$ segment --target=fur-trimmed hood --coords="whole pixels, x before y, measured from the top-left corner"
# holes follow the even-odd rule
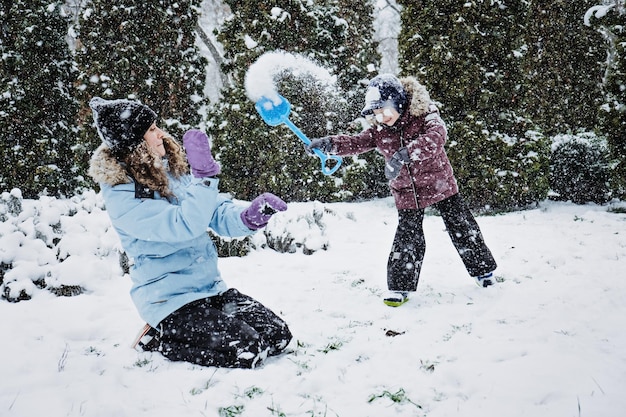
[[[165,136],[162,141],[166,151],[167,159],[162,158],[151,151],[145,141],[138,146],[122,160],[116,157],[112,149],[104,142],[94,153],[90,162],[89,174],[95,181],[112,186],[130,183],[134,181],[151,190],[159,192],[163,196],[170,196],[169,177],[178,178],[189,173],[189,166],[182,146],[169,136]]]
[[[112,151],[107,145],[103,143],[96,149],[91,158],[88,174],[98,183],[103,183],[112,186],[127,183],[131,183],[132,179],[126,170],[118,160],[113,155]]]
[[[416,78],[411,76],[400,78],[400,81],[410,99],[408,110],[411,115],[419,117],[429,112],[429,107],[431,103],[431,99],[429,93],[424,85],[420,84]]]

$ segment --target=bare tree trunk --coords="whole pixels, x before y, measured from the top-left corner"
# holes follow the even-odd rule
[[[203,29],[198,23],[195,29],[197,34],[207,47],[217,65],[221,81],[223,85],[230,85],[228,78],[221,70],[223,59],[219,52],[209,37]]]

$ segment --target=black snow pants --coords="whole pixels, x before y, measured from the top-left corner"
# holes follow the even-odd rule
[[[416,291],[426,246],[423,228],[424,209],[407,209],[398,211],[399,220],[387,266],[387,279],[389,291]],[[433,205],[440,213],[448,233],[468,272],[472,276],[480,276],[495,270],[497,265],[490,251],[484,241],[479,226],[461,196],[458,193]]]
[[[270,310],[254,299],[232,288],[222,294],[189,303],[171,314],[162,321],[157,328],[160,343],[157,349],[167,358],[174,361],[185,361],[205,366],[236,368],[255,368],[265,357],[279,354],[292,339],[292,335],[285,322]]]

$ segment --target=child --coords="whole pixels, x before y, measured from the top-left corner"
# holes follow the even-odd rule
[[[398,212],[399,220],[387,266],[387,282],[389,291],[384,297],[384,303],[395,307],[404,304],[408,299],[408,292],[416,291],[425,250],[425,242],[422,223],[426,207],[433,206],[439,210],[453,243],[469,273],[482,288],[495,284],[493,273],[497,265],[490,251],[485,244],[479,227],[460,195],[452,168],[444,149],[447,133],[445,125],[426,88],[413,77],[400,79],[390,74],[383,74],[371,79],[367,90],[362,114],[372,122],[372,126],[357,135],[336,135],[312,140],[307,149],[311,153],[313,148],[341,156],[355,155],[375,149],[382,153],[386,161],[385,171]]]

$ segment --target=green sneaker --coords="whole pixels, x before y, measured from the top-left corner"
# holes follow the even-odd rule
[[[398,307],[407,302],[409,298],[408,297],[408,292],[400,291],[388,291],[385,295],[383,299],[384,304],[388,306],[394,307]]]

